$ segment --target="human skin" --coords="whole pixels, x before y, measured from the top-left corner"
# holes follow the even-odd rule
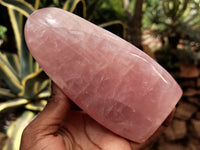
[[[25,129],[23,133],[21,141],[20,150],[138,150],[142,149],[147,146],[155,140],[163,131],[169,124],[172,121],[174,110],[158,129],[146,142],[140,144],[130,141],[119,136],[105,128],[99,124],[82,111],[78,110],[73,110],[73,104],[54,83],[52,89],[52,95],[43,111],[37,115],[37,116]]]

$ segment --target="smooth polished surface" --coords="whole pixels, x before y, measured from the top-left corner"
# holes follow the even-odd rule
[[[28,19],[25,28],[25,35],[27,44],[33,56],[53,81],[62,89],[64,93],[95,120],[107,128],[119,135],[139,143],[143,142],[151,136],[162,123],[172,110],[182,95],[182,91],[171,75],[152,59],[144,53],[129,43],[115,35],[81,18],[66,11],[56,8],[46,8],[34,12]]]

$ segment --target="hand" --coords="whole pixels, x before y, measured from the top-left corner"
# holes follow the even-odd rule
[[[156,139],[169,124],[171,121],[174,113],[171,113],[164,123],[160,127],[151,138],[144,143],[140,144],[135,143],[125,139],[113,133],[102,126],[95,121],[86,114],[81,111],[70,110],[71,105],[69,100],[56,85],[53,85],[52,96],[44,110],[26,127],[23,133],[21,143],[20,150],[138,150],[143,148]]]

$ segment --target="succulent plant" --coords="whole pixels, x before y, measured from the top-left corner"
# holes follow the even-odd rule
[[[24,1],[17,1],[1,0],[0,3],[1,4],[7,7],[10,20],[13,30],[15,38],[17,50],[17,54],[12,54],[4,52],[0,52],[0,79],[1,83],[0,88],[0,112],[5,112],[11,109],[14,112],[19,110],[19,107],[22,114],[17,120],[12,123],[7,130],[8,141],[3,150],[12,150],[19,149],[20,136],[23,130],[26,125],[36,114],[36,112],[41,111],[45,105],[47,97],[49,97],[50,93],[49,89],[50,81],[48,77],[34,60],[29,51],[26,45],[24,38],[23,32],[24,20],[24,16],[27,17],[35,10],[30,4]],[[39,6],[35,6],[36,8]]]

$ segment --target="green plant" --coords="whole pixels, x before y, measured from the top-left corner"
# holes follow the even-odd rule
[[[0,39],[4,39],[6,36],[6,34],[7,28],[1,25],[0,26]]]
[[[17,120],[18,123],[14,122],[7,130],[8,142],[4,149],[5,150],[12,150],[19,149],[19,145],[15,142],[19,141],[21,133],[27,122],[31,120],[37,112],[42,110],[46,103],[46,99],[50,96],[49,88],[50,80],[35,61],[29,52],[25,42],[23,33],[24,19],[30,15],[35,9],[28,3],[24,1],[19,1],[1,0],[0,3],[6,7],[7,7],[15,38],[17,50],[17,54],[13,54],[5,53],[0,52],[0,78],[1,82],[0,93],[0,112],[9,112],[10,109],[18,111],[20,107],[21,115]]]
[[[123,8],[123,4],[122,0],[114,0],[116,1],[110,0],[85,0],[87,8],[86,9],[86,14],[87,12],[86,19],[93,23],[98,25],[112,32],[117,35],[122,37],[126,39],[127,33],[126,34],[127,25],[126,20],[126,16],[125,12]]]
[[[143,19],[144,29],[150,30],[153,35],[159,37],[161,41],[162,45],[160,48],[161,52],[159,52],[158,60],[166,69],[171,70],[171,68],[177,68],[177,63],[182,62],[189,64],[193,64],[198,65],[198,59],[200,40],[200,29],[199,27],[200,21],[199,17],[200,13],[199,8],[200,10],[200,2],[196,0],[168,0],[158,1],[154,0],[150,1],[151,0],[146,0],[146,9],[145,14]]]

